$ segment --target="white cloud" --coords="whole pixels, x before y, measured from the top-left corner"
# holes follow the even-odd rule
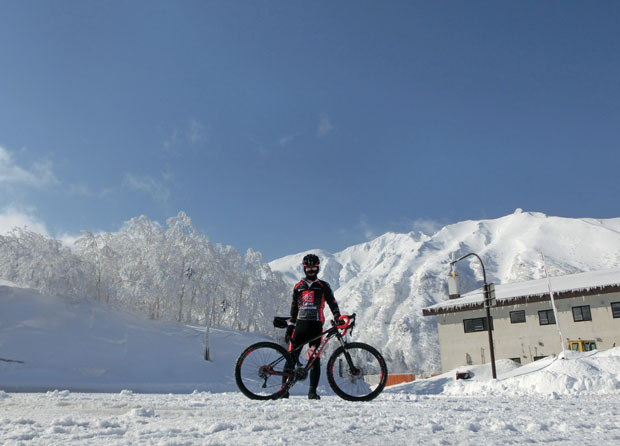
[[[41,160],[34,163],[30,169],[19,166],[13,158],[12,153],[0,145],[0,183],[13,184],[19,184],[39,188],[58,183],[58,181],[54,175],[52,162],[48,160]]]
[[[172,181],[174,177],[174,173],[170,171],[166,171],[168,172],[162,172],[162,178],[167,182]]]
[[[93,197],[98,195],[92,191],[88,186],[82,183],[77,183],[75,184],[70,184],[66,186],[66,190],[70,195],[82,197]]]
[[[288,135],[280,138],[279,138],[278,142],[281,147],[284,147],[288,145],[294,141],[296,136]]]
[[[184,125],[179,128],[174,128],[170,134],[170,136],[164,139],[163,144],[164,151],[174,155],[179,155],[183,150],[187,150],[189,146],[198,146],[207,142],[209,130],[204,124],[195,119],[189,119],[186,125]]]
[[[205,129],[204,125],[193,119],[191,119],[189,125],[187,134],[187,138],[190,144],[196,144],[202,142],[206,140]]]
[[[49,237],[49,233],[44,223],[32,214],[32,212],[27,210],[20,210],[13,206],[9,206],[0,211],[0,235],[5,235],[9,233],[16,227],[28,229],[26,230],[33,232]]]
[[[60,237],[56,238],[65,246],[71,248],[73,247],[76,240],[82,236],[81,234],[79,235],[72,235],[67,233],[63,233]]]
[[[438,221],[424,218],[420,218],[412,221],[410,226],[412,231],[419,231],[427,235],[431,236],[441,229],[444,225]]]
[[[322,113],[319,117],[319,122],[317,130],[317,134],[319,137],[323,137],[330,133],[334,128],[327,113]]]
[[[23,209],[17,206],[12,205],[4,208],[0,212],[0,235],[6,235],[10,233],[16,228],[21,228],[41,235],[50,239],[54,238],[60,241],[66,247],[72,248],[75,241],[82,235],[73,235],[65,233],[58,237],[53,237],[49,232],[44,222],[35,216],[33,209]]]
[[[365,215],[361,215],[360,218],[359,222],[359,226],[366,240],[372,240],[376,238],[376,237],[368,221],[368,217]]]
[[[126,173],[123,182],[124,185],[129,188],[135,190],[148,194],[156,201],[162,202],[166,202],[170,195],[170,191],[166,184],[148,175],[138,177],[130,173]]]
[[[169,138],[166,138],[163,143],[164,150],[166,151],[173,152],[175,147],[177,146],[179,141],[178,130],[174,129]]]

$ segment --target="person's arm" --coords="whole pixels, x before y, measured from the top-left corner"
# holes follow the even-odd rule
[[[293,293],[291,305],[290,315],[291,315],[287,323],[287,327],[285,335],[285,342],[290,343],[292,339],[293,333],[295,329],[298,312],[299,308],[298,306],[297,291],[297,287],[295,287]]]
[[[298,298],[298,294],[297,287],[295,287],[293,291],[292,298],[290,313],[289,324],[295,325],[298,314],[299,309]]]
[[[327,283],[323,282],[325,286],[325,299],[330,308],[333,314],[336,321],[339,320],[340,316],[341,316],[338,304],[331,288]]]

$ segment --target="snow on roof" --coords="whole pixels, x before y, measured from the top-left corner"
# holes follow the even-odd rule
[[[578,292],[590,291],[612,286],[620,286],[620,267],[611,269],[580,273],[562,276],[550,277],[551,289],[553,293]],[[530,281],[495,285],[495,292],[497,302],[544,295],[548,294],[548,282],[546,278]],[[469,306],[478,306],[483,304],[483,293],[481,288],[463,295],[459,298],[446,301],[424,308],[425,315],[454,311],[458,308]]]

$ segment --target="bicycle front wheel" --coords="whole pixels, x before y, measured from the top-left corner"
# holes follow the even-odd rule
[[[261,342],[252,345],[242,352],[235,365],[235,380],[241,392],[249,398],[260,400],[277,399],[286,392],[290,376],[282,376],[290,369],[293,362],[289,353],[280,345],[270,342]]]
[[[338,348],[329,359],[326,372],[330,386],[338,396],[349,401],[370,401],[381,393],[387,382],[388,371],[384,358],[374,347],[363,343],[350,343]]]

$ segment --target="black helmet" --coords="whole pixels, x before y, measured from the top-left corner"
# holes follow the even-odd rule
[[[318,266],[320,265],[320,261],[319,257],[313,254],[307,254],[303,259],[302,264],[304,267],[309,266]]]
[[[319,270],[320,260],[317,255],[311,254],[307,254],[303,259],[302,263],[305,275],[308,280],[316,280]]]

